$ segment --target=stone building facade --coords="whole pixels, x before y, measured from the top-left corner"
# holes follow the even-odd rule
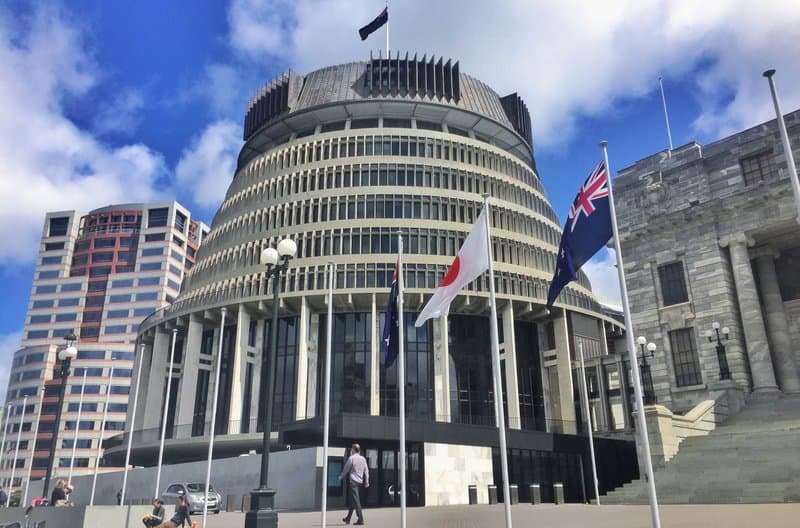
[[[797,365],[800,360],[800,228],[777,122],[773,120],[707,145],[694,143],[654,154],[620,171],[615,183],[615,194],[630,302],[635,332],[658,344],[655,357],[649,359],[657,402],[676,412],[685,412],[720,386],[721,366],[713,323],[730,332],[720,337],[732,382],[747,393],[799,392],[800,382]],[[800,155],[800,110],[785,116],[796,160]]]
[[[380,365],[381,332],[397,253],[397,229],[405,231],[406,338],[410,504],[466,502],[467,477],[439,478],[446,468],[464,467],[483,488],[487,471],[499,482],[489,339],[488,278],[484,275],[469,286],[451,304],[450,316],[414,327],[416,315],[439,283],[481,210],[482,192],[491,194],[504,395],[514,479],[522,490],[531,479],[563,479],[570,499],[582,498],[581,464],[588,462],[585,439],[577,435],[572,362],[577,341],[591,357],[607,355],[607,334],[621,325],[601,309],[584,274],[564,290],[551,316],[543,309],[561,230],[535,167],[528,111],[516,93],[501,97],[486,84],[460,71],[457,61],[398,56],[326,67],[304,75],[289,71],[262,87],[250,103],[245,120],[245,141],[234,178],[176,302],[143,322],[139,336],[145,347],[136,421],[127,431],[134,436],[133,464],[152,465],[156,462],[165,397],[168,401],[165,458],[169,463],[202,459],[207,453],[216,369],[221,363],[219,400],[216,405],[215,457],[235,457],[261,446],[265,369],[273,286],[258,258],[262,249],[290,236],[299,248],[282,282],[273,414],[274,448],[322,445],[322,375],[326,352],[326,264],[336,261],[331,398],[332,445],[343,447],[360,440],[376,477],[366,502],[379,506],[396,501],[397,370]],[[611,487],[636,472],[632,442],[609,440],[600,449],[613,469],[601,485]],[[109,457],[124,457],[124,443],[106,450]],[[328,462],[334,475],[341,460],[338,454]]]

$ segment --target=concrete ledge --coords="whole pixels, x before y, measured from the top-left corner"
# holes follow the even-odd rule
[[[29,517],[25,517],[25,508],[0,508],[0,527],[17,523],[21,526],[28,526],[32,528],[94,528],[102,526],[125,527],[137,527],[141,525],[141,519],[153,509],[149,506],[78,506],[74,507],[40,507],[32,509]]]

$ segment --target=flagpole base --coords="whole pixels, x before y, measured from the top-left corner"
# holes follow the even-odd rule
[[[245,515],[245,528],[277,528],[278,524],[278,514],[274,507],[274,498],[277,491],[273,489],[265,488],[260,488],[251,491],[251,508]]]

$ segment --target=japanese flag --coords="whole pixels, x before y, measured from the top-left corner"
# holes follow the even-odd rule
[[[487,220],[484,208],[439,286],[421,312],[416,321],[415,326],[419,327],[429,319],[447,315],[452,301],[464,286],[472,281],[489,268],[489,255],[487,237]]]

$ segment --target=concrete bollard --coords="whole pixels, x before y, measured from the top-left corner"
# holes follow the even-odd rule
[[[236,496],[234,495],[227,495],[226,500],[226,510],[227,512],[231,512],[235,511],[236,505]]]
[[[541,504],[542,502],[541,493],[541,489],[540,484],[530,484],[530,490],[531,504]]]
[[[509,487],[510,500],[510,504],[515,504],[519,503],[519,498],[518,485],[512,484]]]
[[[241,500],[242,508],[241,512],[246,512],[250,511],[251,499],[251,495],[249,494],[244,494],[242,497],[242,502]]]
[[[469,485],[468,488],[468,503],[471,505],[478,504],[477,493],[477,486],[475,485]]]
[[[553,488],[554,486],[554,504],[565,504],[564,495],[564,490],[563,483],[554,483]]]
[[[496,504],[498,503],[498,499],[497,486],[495,485],[488,485],[488,500],[489,504]]]

